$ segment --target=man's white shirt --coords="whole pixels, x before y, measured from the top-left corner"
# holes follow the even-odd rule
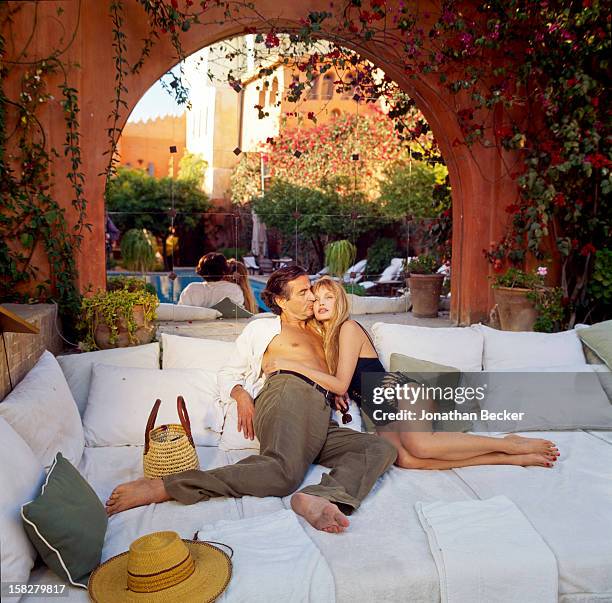
[[[237,385],[241,385],[254,399],[262,388],[266,378],[262,373],[261,368],[263,355],[272,339],[281,332],[281,322],[279,316],[254,319],[249,323],[235,341],[236,347],[235,353],[225,367],[218,372],[218,383],[222,402],[229,402],[231,398],[231,391]]]
[[[190,283],[181,293],[177,304],[210,308],[218,303],[226,297],[237,305],[244,306],[244,295],[239,285],[228,281],[216,281],[214,282],[198,282]]]

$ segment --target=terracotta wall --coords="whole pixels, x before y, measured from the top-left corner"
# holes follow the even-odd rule
[[[157,178],[169,176],[177,177],[179,172],[179,163],[185,151],[186,129],[186,120],[184,112],[181,116],[167,116],[136,122],[128,122],[123,129],[119,142],[118,151],[120,159],[120,164],[147,171]],[[170,146],[176,146],[178,151],[174,154],[170,154]]]
[[[444,89],[435,76],[416,72],[412,78],[398,67],[394,48],[364,42],[358,51],[379,66],[413,98],[431,126],[448,166],[453,192],[453,267],[451,317],[463,324],[485,318],[493,301],[487,277],[491,270],[481,251],[502,235],[506,216],[503,208],[516,199],[517,189],[510,177],[503,174],[503,161],[510,165],[515,158],[504,157],[498,149],[472,148],[452,145],[454,140],[462,138],[454,111],[456,100]],[[105,280],[104,259],[104,234],[103,171],[109,158],[103,152],[108,148],[107,129],[111,124],[107,121],[115,88],[115,66],[112,52],[113,34],[107,2],[50,1],[37,3],[6,2],[9,8],[21,8],[13,17],[12,40],[8,53],[18,52],[29,37],[36,7],[39,28],[28,52],[31,57],[65,45],[66,31],[72,32],[78,23],[74,41],[62,56],[67,61],[78,63],[70,72],[72,86],[78,89],[81,101],[80,123],[89,220],[94,225],[91,233],[87,232],[78,258],[81,286],[102,286]],[[175,52],[167,37],[163,36],[153,48],[141,71],[125,78],[127,109],[123,111],[119,127],[123,126],[132,108],[152,83],[176,63]],[[312,11],[334,11],[327,0],[255,0],[254,4],[261,17],[253,18],[250,25],[261,28],[263,19],[287,30],[300,28],[299,20]],[[188,54],[217,41],[241,34],[248,23],[228,23],[192,28],[182,36],[183,50]],[[147,36],[147,24],[142,7],[136,0],[124,0],[124,29],[128,45],[128,64],[134,64],[140,56],[141,40]],[[54,97],[41,117],[51,145],[61,150],[65,134],[60,101],[61,93],[55,89]],[[61,177],[68,167],[63,155],[56,162],[57,183],[52,191],[58,199],[65,199],[68,216],[72,217],[69,183]],[[419,26],[428,29],[440,9],[439,2],[419,2]],[[19,84],[19,70],[12,70],[6,84],[8,92],[14,94]],[[45,259],[39,253],[40,279],[45,278]],[[61,20],[56,17],[59,7],[64,11]]]

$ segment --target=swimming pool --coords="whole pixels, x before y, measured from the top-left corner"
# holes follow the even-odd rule
[[[187,268],[179,268],[174,270],[178,277],[173,281],[168,277],[168,273],[147,273],[143,275],[142,273],[125,272],[107,271],[107,277],[120,276],[136,276],[140,277],[144,276],[146,282],[151,284],[155,287],[160,302],[165,303],[177,303],[182,290],[189,284],[193,282],[201,282],[201,277],[197,275],[193,269]],[[266,284],[254,279],[249,279],[250,284],[258,305],[262,311],[270,311],[261,298],[261,292],[264,288]]]

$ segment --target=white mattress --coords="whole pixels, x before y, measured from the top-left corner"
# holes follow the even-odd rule
[[[400,601],[438,602],[440,597],[437,571],[414,507],[414,502],[439,500],[456,501],[504,494],[514,501],[542,536],[555,555],[560,569],[560,599],[566,603],[612,600],[612,434],[577,432],[549,433],[545,435],[559,444],[561,459],[554,469],[501,466],[468,468],[455,471],[420,471],[392,468],[378,483],[359,511],[352,516],[350,529],[340,536],[318,532],[302,521],[304,529],[324,555],[335,577],[337,602]],[[236,519],[272,513],[288,506],[288,499],[245,497],[241,499],[217,499],[188,506],[170,502],[127,511],[110,519],[102,560],[127,549],[132,540],[143,534],[162,529],[172,529],[190,539],[198,528],[219,519]],[[141,476],[141,447],[87,448],[79,468],[104,502],[117,483]],[[198,448],[202,468],[210,468],[233,462],[249,455],[248,451],[223,452],[217,448]],[[32,574],[31,583],[61,583],[49,570],[37,569]],[[88,602],[86,591],[70,587],[69,602]],[[323,469],[313,466],[304,482],[317,482]],[[32,602],[46,599],[37,596]]]

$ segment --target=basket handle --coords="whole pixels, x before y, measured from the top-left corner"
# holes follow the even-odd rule
[[[177,410],[180,422],[182,426],[186,433],[188,439],[191,445],[195,448],[195,446],[192,435],[191,430],[190,421],[185,402],[183,397],[179,395],[177,398]]]
[[[144,454],[148,454],[149,444],[149,435],[154,426],[156,421],[159,408],[161,404],[161,400],[157,399],[153,406],[146,425],[145,432]]]

